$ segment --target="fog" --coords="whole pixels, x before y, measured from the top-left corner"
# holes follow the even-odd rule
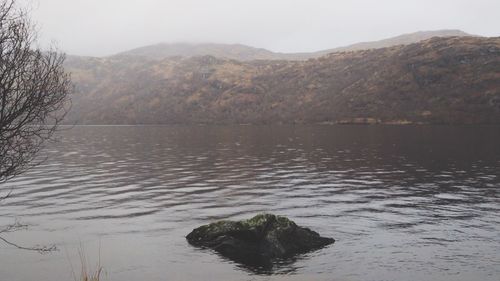
[[[458,29],[474,34],[488,36],[499,36],[500,16],[500,0],[414,0],[410,1],[392,0],[309,0],[305,1],[291,0],[257,0],[247,1],[225,0],[198,1],[194,0],[22,0],[24,5],[29,5],[33,19],[37,24],[40,34],[40,43],[43,48],[54,41],[60,49],[70,54],[100,56],[107,55],[137,47],[162,42],[190,42],[239,43],[280,52],[290,52],[313,51],[341,46],[362,41],[371,41],[421,30]]]

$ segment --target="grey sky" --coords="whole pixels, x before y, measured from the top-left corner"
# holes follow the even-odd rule
[[[56,41],[59,48],[70,54],[99,56],[111,54],[140,46],[162,42],[195,42],[240,43],[282,52],[312,51],[340,46],[363,41],[371,41],[420,30],[459,29],[470,33],[487,36],[500,36],[500,0],[310,0],[122,0],[19,0],[30,2],[33,18],[39,27],[41,43],[45,45],[51,41]]]

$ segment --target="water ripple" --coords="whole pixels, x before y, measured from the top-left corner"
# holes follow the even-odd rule
[[[108,265],[111,269],[110,280],[131,281],[127,274],[139,270],[144,278],[155,281],[156,271],[165,276],[178,269],[179,264],[194,264],[219,279],[246,280],[249,273],[228,261],[217,260],[212,254],[194,252],[182,238],[193,227],[212,220],[245,218],[259,212],[273,212],[289,216],[298,222],[337,239],[335,246],[275,266],[279,272],[328,281],[330,276],[359,280],[409,280],[413,278],[439,280],[493,280],[500,275],[500,196],[500,133],[498,128],[428,127],[423,128],[401,127],[301,127],[77,127],[64,133],[60,142],[43,151],[49,161],[1,186],[0,193],[14,189],[13,197],[0,205],[0,223],[10,223],[15,217],[41,226],[23,234],[23,240],[37,244],[53,237],[78,245],[78,240],[95,241],[104,235],[107,239]],[[0,275],[13,276],[12,281],[29,280],[44,268],[53,268],[53,278],[61,273],[59,259],[47,257],[40,259],[21,252],[0,253],[0,264],[9,265],[0,269]],[[179,269],[178,280],[197,280],[186,270]],[[252,280],[282,280],[277,276],[265,277],[253,276]],[[21,270],[28,262],[33,266],[33,273]]]

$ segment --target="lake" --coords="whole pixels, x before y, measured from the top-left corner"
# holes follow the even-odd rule
[[[487,126],[324,126],[97,126],[66,128],[57,143],[50,144],[41,154],[47,159],[39,166],[0,186],[1,195],[13,190],[12,197],[0,203],[0,226],[18,221],[29,224],[29,229],[3,235],[12,241],[26,246],[56,244],[59,250],[48,254],[25,251],[0,243],[0,279],[8,281],[35,281],[74,280],[72,270],[78,275],[80,268],[79,249],[84,251],[91,268],[99,259],[106,273],[103,280],[124,281],[151,280],[401,280],[466,280],[499,281],[500,274],[500,127]],[[216,220],[249,218],[263,211],[286,216],[326,236],[336,238],[336,243],[323,249],[299,256],[295,260],[276,264],[271,272],[263,272],[234,263],[209,250],[200,250],[189,245],[184,238],[194,227]]]

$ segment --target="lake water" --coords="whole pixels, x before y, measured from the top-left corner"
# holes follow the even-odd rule
[[[83,248],[91,268],[100,259],[106,273],[103,279],[117,281],[160,280],[454,280],[500,281],[500,127],[429,126],[124,126],[120,127],[76,127],[61,133],[60,142],[51,145],[42,153],[48,159],[41,165],[1,186],[1,195],[13,189],[12,197],[0,203],[0,226],[17,220],[31,225],[28,230],[5,234],[6,238],[23,245],[56,244],[60,250],[46,255],[19,250],[0,242],[0,281],[38,281],[73,280],[72,269],[78,274],[80,266],[78,249]],[[288,216],[299,224],[336,239],[335,244],[275,266],[272,272],[263,273],[234,263],[209,250],[201,250],[188,245],[184,237],[195,227],[215,220],[248,218],[260,212],[269,212]]]

